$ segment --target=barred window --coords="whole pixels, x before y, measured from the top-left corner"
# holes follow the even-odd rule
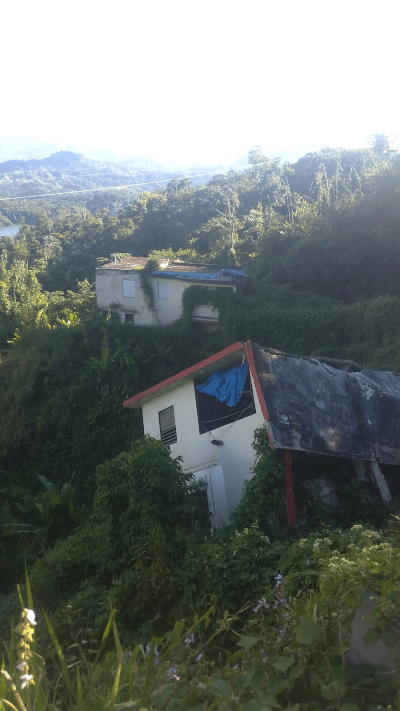
[[[175,407],[171,406],[159,412],[159,418],[161,441],[163,444],[168,445],[177,442],[176,428],[175,421],[174,408]]]
[[[198,391],[196,385],[202,385],[208,380],[209,376],[201,380],[194,383],[194,387],[197,407],[199,430],[200,434],[206,433],[256,413],[250,375],[250,371],[248,371],[244,384],[242,394],[238,402],[235,406],[231,407],[224,402],[220,402],[215,396]]]

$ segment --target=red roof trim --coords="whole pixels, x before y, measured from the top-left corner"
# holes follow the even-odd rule
[[[256,390],[262,413],[265,419],[266,420],[270,420],[269,415],[264,399],[257,371],[255,365],[253,352],[251,342],[249,339],[243,346],[245,353],[254,382]]]
[[[220,360],[226,356],[239,350],[243,349],[243,345],[240,341],[235,343],[210,357],[183,371],[142,392],[123,402],[123,407],[129,407],[148,396],[160,391],[185,377],[192,375],[199,370]]]

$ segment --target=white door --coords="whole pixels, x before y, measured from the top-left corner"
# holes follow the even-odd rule
[[[211,522],[212,527],[218,527],[228,523],[228,508],[222,465],[218,465],[211,468],[198,471],[193,473],[195,480],[204,482],[207,493],[207,497],[209,510],[212,515]]]

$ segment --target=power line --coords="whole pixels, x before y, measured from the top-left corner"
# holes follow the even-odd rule
[[[103,191],[118,190],[129,187],[139,187],[156,184],[173,182],[179,180],[189,179],[211,175],[219,175],[226,174],[230,171],[223,173],[219,173],[215,171],[211,171],[205,173],[186,176],[179,176],[175,178],[171,178],[130,184],[125,184],[116,186],[96,188],[49,193],[34,195],[29,195],[14,197],[10,197],[0,198],[0,201],[31,199],[35,199],[52,196],[60,196],[70,194],[75,194],[88,193],[98,191]],[[238,170],[242,170],[257,165],[263,165],[272,163],[280,159],[273,159],[272,161],[268,160],[260,163],[238,167]]]

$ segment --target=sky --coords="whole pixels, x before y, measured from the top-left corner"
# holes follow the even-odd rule
[[[109,151],[120,157],[143,156],[178,162],[228,162],[246,154],[255,143],[262,146],[268,157],[289,157],[325,147],[359,147],[367,144],[368,137],[375,132],[386,132],[390,138],[400,135],[397,75],[397,14],[393,0],[369,3],[350,0],[333,2],[250,0],[235,3],[231,0],[152,0],[114,0],[110,4],[91,0],[34,0],[17,0],[2,7],[1,52],[3,65],[1,74],[0,159],[12,159],[19,149],[36,154],[17,157],[46,157],[50,148],[78,150],[86,154]]]

